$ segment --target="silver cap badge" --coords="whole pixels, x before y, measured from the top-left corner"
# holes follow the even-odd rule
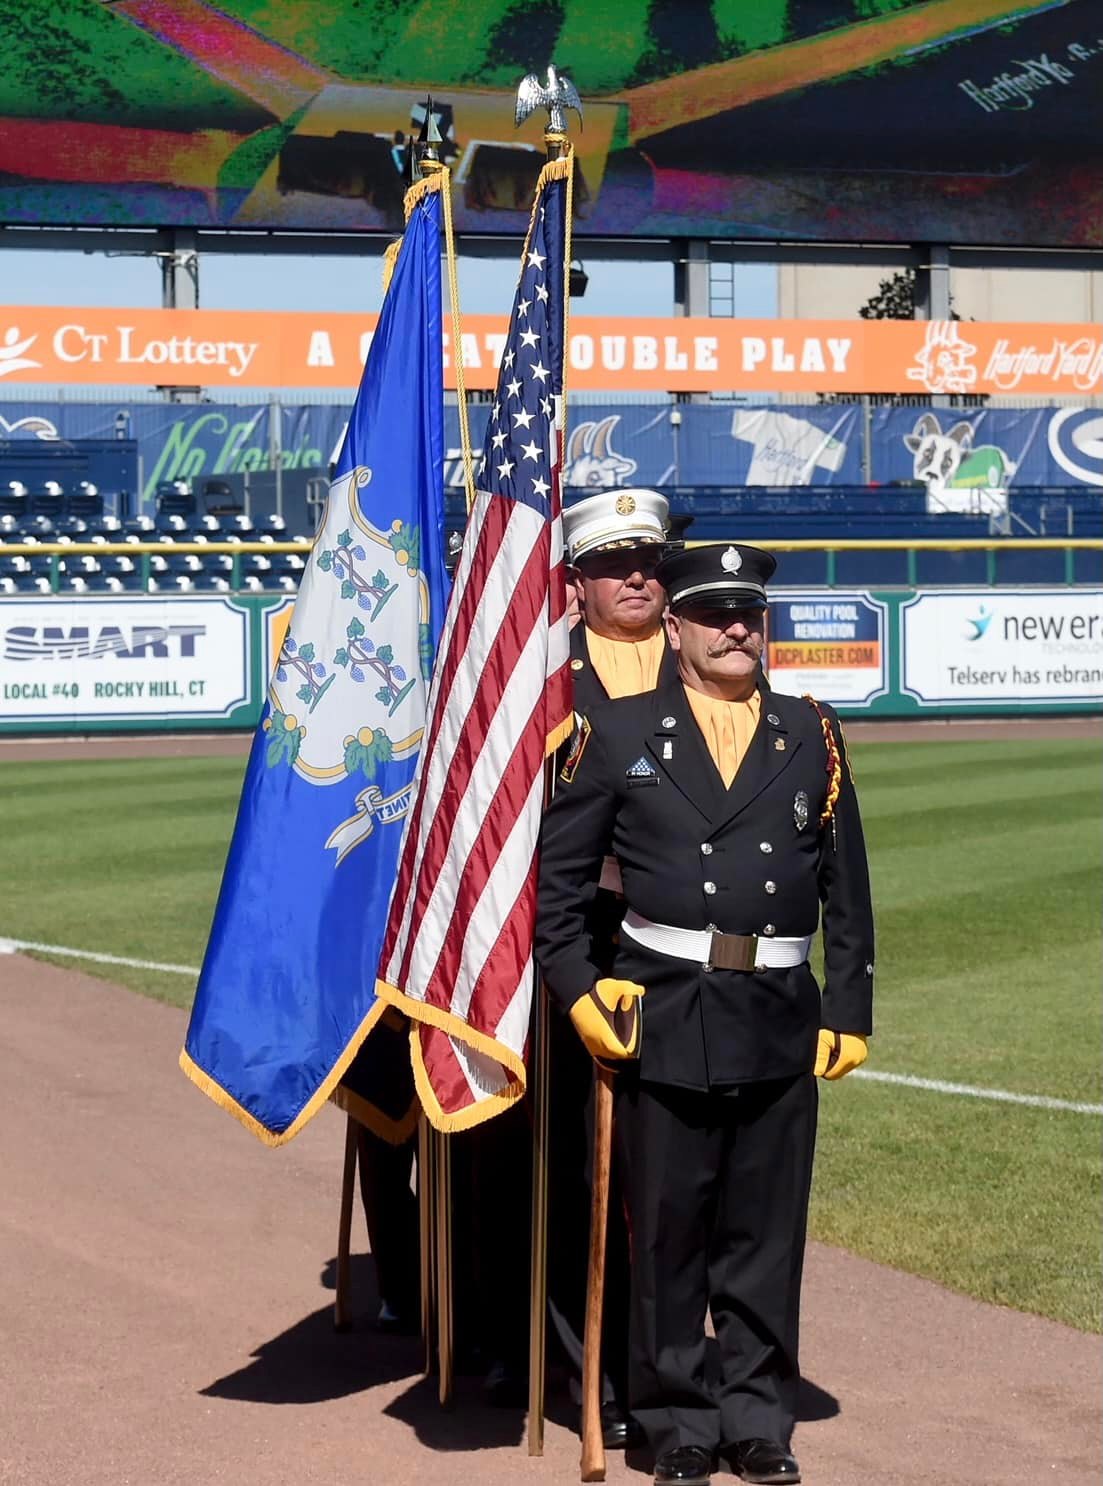
[[[724,570],[732,574],[737,574],[742,566],[742,556],[734,546],[729,546],[721,556],[721,565]]]

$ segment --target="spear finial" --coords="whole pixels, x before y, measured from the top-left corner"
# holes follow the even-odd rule
[[[442,137],[437,126],[431,94],[427,94],[424,110],[424,118],[418,138],[414,148],[414,158],[422,176],[430,175],[442,168],[439,148],[442,143]]]

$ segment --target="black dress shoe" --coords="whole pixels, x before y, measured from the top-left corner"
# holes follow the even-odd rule
[[[606,1401],[601,1406],[602,1437],[605,1448],[611,1450],[627,1450],[643,1448],[646,1444],[646,1436],[641,1426],[621,1405],[614,1401]]]
[[[801,1480],[800,1469],[797,1460],[779,1443],[763,1439],[751,1439],[737,1442],[730,1451],[732,1468],[747,1482],[756,1483],[760,1486],[788,1486]]]
[[[712,1469],[712,1452],[697,1446],[681,1446],[665,1452],[656,1460],[654,1474],[655,1486],[708,1486]]]

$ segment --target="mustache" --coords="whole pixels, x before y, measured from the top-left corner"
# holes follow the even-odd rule
[[[748,646],[732,641],[721,641],[707,647],[706,653],[709,658],[722,658],[731,653],[739,651],[753,656],[755,652]]]

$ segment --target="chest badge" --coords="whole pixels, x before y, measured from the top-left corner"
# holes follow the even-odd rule
[[[793,818],[797,831],[802,831],[807,827],[809,816],[809,799],[807,793],[799,789],[794,796],[793,809]]]
[[[657,778],[656,770],[647,758],[640,756],[626,771],[626,779],[639,779],[653,777]]]
[[[786,743],[784,738],[780,737],[776,737],[774,740],[774,747],[775,751],[782,752],[786,751]]]

